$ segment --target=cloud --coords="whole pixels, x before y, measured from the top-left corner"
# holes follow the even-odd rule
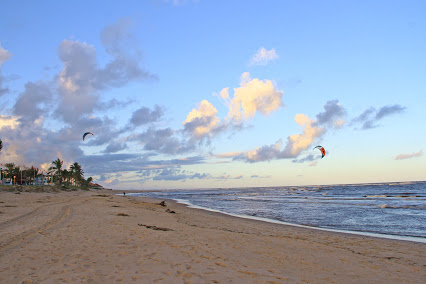
[[[114,108],[123,108],[134,103],[135,103],[135,101],[131,99],[123,100],[118,100],[114,98],[113,99],[102,102],[98,102],[96,106],[96,110],[101,111],[103,111]]]
[[[232,99],[229,91],[229,87],[223,88],[219,94],[214,93],[213,95],[219,98],[225,105],[229,109],[227,117],[221,120],[217,115],[218,111],[208,100],[202,100],[197,109],[194,108],[187,116],[186,120],[183,122],[184,132],[190,133],[193,139],[200,141],[207,139],[207,140],[224,131],[229,129],[240,130],[244,128],[244,123],[255,116],[257,112],[265,116],[278,109],[283,106],[282,100],[283,92],[275,88],[271,80],[267,80],[251,79],[250,74],[246,72],[241,75],[240,82],[240,87],[233,89],[233,94]]]
[[[250,178],[271,178],[271,176],[263,176],[255,175],[251,175]]]
[[[164,114],[164,112],[162,108],[157,105],[155,105],[155,109],[154,110],[150,110],[150,109],[146,107],[142,107],[135,111],[132,116],[130,120],[131,121],[129,122],[135,126],[139,126],[158,121]]]
[[[226,152],[228,153],[215,154],[214,157],[219,158],[234,158],[241,155],[243,153],[241,152]]]
[[[25,86],[24,92],[20,94],[13,108],[14,115],[20,116],[20,120],[24,120],[30,123],[39,118],[43,116],[46,117],[49,113],[49,108],[53,95],[51,91],[51,86],[43,82],[36,82],[38,83],[29,82]]]
[[[296,157],[304,150],[311,146],[311,145],[315,139],[321,137],[327,131],[323,128],[318,127],[314,126],[316,121],[312,121],[307,115],[301,114],[296,114],[295,119],[296,123],[300,125],[304,132],[301,134],[292,135],[287,138],[287,144],[284,151],[286,157]]]
[[[390,106],[385,106],[379,109],[379,110],[376,114],[375,118],[377,119],[375,120],[379,120],[387,116],[394,114],[403,112],[403,111],[407,108],[399,105],[388,105]]]
[[[296,159],[292,160],[293,163],[297,163],[312,162],[318,159],[320,159],[319,156],[315,157],[315,156],[311,154],[305,157],[300,159]]]
[[[276,159],[285,159],[296,158],[305,150],[312,146],[313,142],[322,137],[326,132],[328,128],[336,128],[336,121],[341,121],[346,112],[343,107],[336,100],[326,102],[324,109],[325,111],[320,113],[316,116],[317,120],[313,120],[304,114],[298,114],[294,117],[295,121],[301,128],[302,133],[292,135],[288,136],[285,146],[283,147],[284,143],[282,138],[272,145],[266,145],[247,152],[234,152],[215,155],[219,158],[232,158],[235,160],[240,160],[251,163],[257,162],[268,161]],[[302,159],[296,159],[292,162],[305,162],[314,160],[313,156],[310,155]]]
[[[114,141],[110,143],[102,153],[113,153],[126,149],[127,147],[126,143],[119,142],[115,141]]]
[[[217,110],[211,103],[206,100],[204,100],[198,105],[198,109],[194,109],[188,114],[186,119],[183,123],[184,129],[187,132],[191,133],[194,137],[198,138],[209,137],[213,136],[216,131],[222,126],[219,124],[220,120],[217,114]]]
[[[143,182],[147,180],[153,180],[158,176],[155,180],[165,180],[196,179],[209,178],[209,174],[199,173],[191,173],[181,170],[182,165],[183,166],[200,164],[205,162],[205,158],[201,156],[195,156],[178,159],[162,160],[152,160],[153,155],[127,154],[121,154],[88,155],[81,158],[81,163],[86,171],[99,176],[104,179],[112,179],[113,176],[123,182],[119,175],[120,174],[125,176],[133,172],[138,174],[138,178],[137,182]]]
[[[180,180],[195,179],[203,179],[212,177],[209,174],[205,173],[202,174],[198,173],[189,173],[186,171],[180,169],[172,168],[165,168],[167,169],[162,169],[157,172],[152,178],[152,180],[174,181]]]
[[[4,62],[8,60],[12,57],[12,55],[8,50],[4,49],[1,45],[1,42],[0,44],[0,69],[1,71],[1,67]]]
[[[105,48],[108,53],[114,56],[119,56],[123,54],[123,50],[127,50],[132,49],[135,51],[135,56],[140,56],[140,52],[137,47],[137,43],[136,40],[129,31],[130,27],[132,26],[132,22],[130,18],[122,18],[118,19],[116,23],[106,26],[101,32],[101,40],[102,44]]]
[[[371,107],[362,112],[359,116],[351,120],[351,125],[361,124],[361,129],[364,130],[375,128],[379,126],[378,123],[379,121],[388,116],[404,112],[406,109],[406,107],[397,104],[393,105],[384,106],[378,110],[373,107]]]
[[[115,24],[105,27],[101,34],[101,40],[106,50],[113,58],[103,67],[98,65],[96,51],[94,47],[84,42],[68,40],[62,41],[58,48],[58,54],[63,66],[58,76],[59,93],[61,101],[55,112],[56,116],[61,118],[66,122],[71,123],[82,116],[91,114],[99,102],[100,97],[99,92],[100,91],[112,88],[119,88],[131,82],[156,79],[156,76],[152,74],[140,67],[141,59],[140,53],[127,30],[129,26],[128,22],[123,20],[119,20]]]
[[[246,72],[241,75],[240,88],[234,88],[234,95],[229,105],[229,111],[228,116],[233,122],[240,123],[243,119],[247,121],[247,120],[255,116],[256,112],[260,112],[261,114],[266,116],[284,106],[282,102],[283,91],[277,90],[273,85],[272,81],[268,80],[250,79],[250,73]],[[222,97],[228,97],[230,96],[225,94],[229,91],[225,88],[221,93]]]
[[[396,159],[394,160],[399,160],[408,159],[412,158],[419,157],[423,156],[423,152],[421,149],[420,151],[415,153],[409,154],[400,154],[394,158]]]
[[[319,139],[330,129],[339,128],[345,125],[345,121],[346,111],[343,106],[339,104],[338,100],[330,100],[324,106],[324,112],[321,112],[316,115],[316,120],[312,120],[306,114],[296,114],[295,119],[296,123],[300,125],[302,133],[288,136],[284,149],[282,139],[271,145],[266,145],[247,152],[234,152],[214,155],[219,158],[231,158],[235,160],[240,160],[251,163],[257,162],[268,161],[275,159],[285,159],[294,158],[293,162],[298,163],[308,162],[316,160],[311,154],[301,159],[295,159],[305,150],[311,147],[314,142]],[[404,111],[406,108],[399,105],[391,105],[380,108],[377,112],[374,108],[367,109],[359,116],[352,120],[351,124],[358,123],[363,123],[363,129],[374,127],[376,122],[390,115]],[[397,159],[403,159],[407,155],[400,155]],[[412,154],[415,156],[422,155],[422,152]],[[311,163],[310,166],[316,165],[316,163]]]
[[[117,139],[121,133],[116,126],[117,121],[106,116],[98,117],[94,112],[124,104],[115,99],[102,103],[102,94],[106,89],[121,87],[131,82],[149,80],[155,77],[141,67],[141,55],[133,38],[127,31],[128,25],[119,21],[115,24],[107,27],[102,31],[101,40],[111,59],[102,67],[97,61],[97,56],[95,48],[87,43],[74,40],[65,40],[60,43],[57,50],[62,67],[52,78],[47,80],[27,83],[9,111],[13,116],[0,116],[0,136],[5,143],[5,148],[2,152],[2,158],[15,161],[43,165],[59,157],[69,162],[78,161],[89,165],[96,158],[88,159],[80,146],[108,146],[100,153],[110,154],[127,148],[125,138]],[[134,113],[132,122],[136,125],[142,125],[144,120],[155,121],[163,114],[162,109],[157,106],[152,110],[147,111],[144,118],[144,108]],[[9,52],[0,47],[0,65],[12,56]],[[83,143],[81,139],[82,133],[92,131],[95,135]],[[96,166],[85,168],[86,172],[97,171]],[[137,154],[133,159],[146,156],[143,154]],[[121,169],[111,167],[115,172]]]
[[[307,116],[303,114],[296,114],[295,119],[296,123],[300,125],[303,132],[300,134],[291,135],[287,137],[287,143],[282,151],[283,141],[282,139],[278,140],[275,144],[262,146],[254,150],[242,153],[234,157],[235,160],[241,160],[252,163],[256,162],[269,161],[275,159],[282,159],[295,158],[303,151],[309,148],[315,140],[323,135],[326,129],[314,126],[315,122]]]
[[[5,131],[7,131],[7,129],[16,129],[19,124],[19,117],[15,116],[0,115],[0,130],[4,129],[2,128],[6,128]]]
[[[66,160],[67,163],[72,161],[75,157],[81,157],[83,154],[82,150],[78,147],[79,143],[75,140],[67,140],[63,138],[59,132],[51,131],[44,128],[44,120],[40,118],[34,121],[30,121],[20,118],[14,118],[15,125],[11,127],[0,127],[0,135],[5,145],[7,145],[6,151],[2,151],[2,159],[9,161],[13,161],[16,163],[29,163],[35,165],[41,165],[56,159],[58,156],[62,159]]]
[[[120,184],[120,183],[119,179],[106,179],[108,180],[104,180],[103,183],[106,184],[104,185],[108,187],[113,186]]]
[[[250,60],[250,64],[253,65],[266,65],[270,62],[277,59],[279,57],[276,52],[275,49],[268,50],[263,47],[260,47],[257,52]]]
[[[324,106],[325,111],[320,113],[316,115],[317,120],[316,123],[318,125],[324,125],[331,126],[337,128],[339,128],[343,126],[345,122],[343,118],[346,114],[344,107],[340,104],[338,100],[330,100],[332,101],[327,101],[327,102]]]
[[[231,100],[229,94],[229,87],[227,87],[223,89],[218,93],[220,94],[214,93],[213,92],[213,96],[215,96],[221,100],[228,109],[231,102]]]
[[[181,133],[168,128],[162,129],[149,128],[142,133],[120,138],[126,128],[133,128],[158,122],[164,116],[164,110],[157,105],[153,108],[141,107],[131,114],[128,125],[121,129],[116,127],[116,120],[107,116],[97,117],[93,112],[122,105],[124,103],[115,99],[102,103],[102,93],[105,89],[120,87],[132,81],[149,79],[153,78],[138,66],[138,52],[131,54],[125,50],[128,46],[117,45],[115,41],[129,40],[122,27],[108,29],[103,35],[103,42],[112,58],[111,62],[102,67],[97,62],[96,51],[93,46],[83,42],[68,40],[62,41],[58,48],[58,55],[64,66],[51,81],[27,82],[24,90],[18,97],[11,111],[13,116],[0,115],[0,135],[4,143],[1,159],[12,160],[16,163],[28,163],[48,167],[51,161],[59,157],[67,164],[77,161],[82,165],[86,173],[93,175],[102,174],[115,175],[103,182],[110,185],[122,182],[116,173],[138,171],[145,169],[172,168],[203,163],[205,158],[200,156],[189,157],[181,159],[152,160],[151,158],[159,154],[180,154],[196,149],[192,141],[177,138]],[[129,142],[141,143],[145,152],[133,154],[116,154],[128,147]],[[97,155],[86,155],[80,147],[84,145],[85,147],[108,145]],[[94,132],[94,136],[83,143],[80,136],[87,131]],[[193,173],[185,178],[205,178],[207,174]],[[53,130],[45,127],[45,123],[59,127]]]
[[[1,46],[1,42],[0,45],[0,96],[1,96],[8,92],[8,88],[2,87],[3,83],[5,80],[2,74],[2,64],[8,60],[12,57],[12,54]]]
[[[233,158],[236,160],[241,160],[252,163],[256,162],[267,161],[274,159],[277,159],[284,158],[284,154],[281,150],[282,144],[282,139],[281,139],[275,143],[271,145],[267,145],[257,148],[254,150],[243,153]]]
[[[189,141],[182,139],[178,139],[175,134],[177,133],[170,128],[158,129],[158,130],[153,127],[151,127],[142,133],[130,135],[127,139],[129,141],[135,141],[143,145],[144,145],[143,149],[149,151],[154,151],[159,153],[170,154],[180,154],[188,152],[194,150],[195,146]]]

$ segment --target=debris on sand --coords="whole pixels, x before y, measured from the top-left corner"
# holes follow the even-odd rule
[[[154,230],[167,231],[173,231],[172,229],[168,228],[153,226],[153,225],[137,224],[140,226],[146,227],[146,228]]]

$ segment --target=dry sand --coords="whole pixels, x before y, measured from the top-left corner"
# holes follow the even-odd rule
[[[25,193],[0,192],[0,283],[158,283],[426,283],[426,244],[328,232],[238,218],[192,208],[166,201],[166,206],[158,205],[158,200],[116,196],[114,191],[86,191],[51,193]]]

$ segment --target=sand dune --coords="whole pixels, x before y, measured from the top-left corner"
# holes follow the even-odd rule
[[[0,192],[0,283],[7,283],[176,283],[426,283],[425,244],[327,232],[238,218],[190,208],[166,200],[166,206],[159,205],[157,200],[118,196],[113,191],[88,191],[49,193],[25,193]]]

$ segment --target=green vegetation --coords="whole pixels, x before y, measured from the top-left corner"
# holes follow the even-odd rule
[[[40,186],[37,184],[53,183],[59,186],[71,189],[78,188],[88,188],[93,179],[92,177],[85,179],[82,167],[79,163],[75,162],[67,169],[63,169],[63,161],[59,158],[51,162],[51,165],[46,173],[41,172],[39,169],[33,166],[29,167],[25,167],[17,166],[13,163],[6,163],[2,169],[2,178],[6,181],[10,181],[18,185],[29,185]]]

